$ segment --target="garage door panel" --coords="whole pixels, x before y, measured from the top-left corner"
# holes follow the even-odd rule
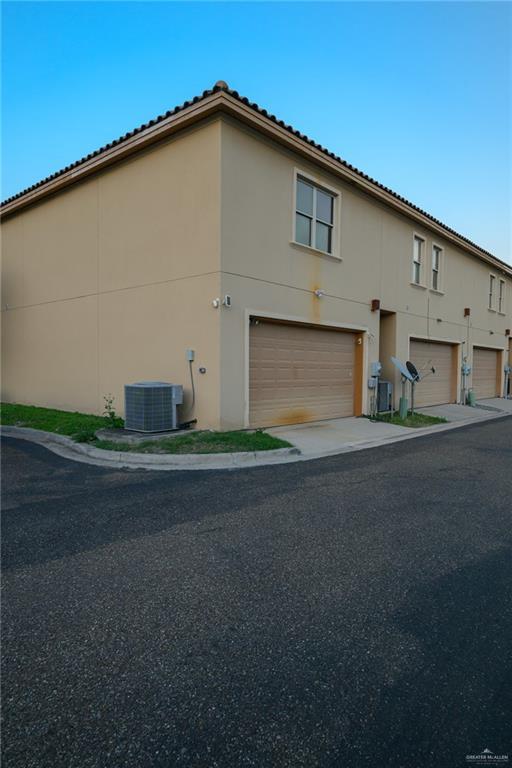
[[[472,379],[472,388],[477,399],[494,398],[497,394],[497,373],[499,357],[498,356],[498,351],[490,349],[474,347],[473,352]]]
[[[250,412],[250,424],[254,426],[265,426],[348,416],[353,414],[354,393],[353,388],[353,370],[355,362],[355,334],[297,325],[259,321],[250,327],[249,382]]]
[[[410,359],[415,365],[418,370],[424,377],[415,387],[415,407],[425,407],[453,402],[454,385],[453,350],[453,345],[412,339],[410,343]],[[430,373],[433,366],[435,373]]]

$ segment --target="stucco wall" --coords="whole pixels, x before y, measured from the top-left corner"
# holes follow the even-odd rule
[[[220,156],[220,129],[216,121],[143,153],[2,222],[2,397],[6,400],[94,412],[102,411],[104,394],[114,393],[117,411],[123,412],[123,384],[142,379],[162,379],[183,384],[190,401],[190,384],[186,347],[196,350],[195,369],[202,365],[208,370],[197,382],[197,417],[202,426],[218,426],[219,412],[219,324],[210,302],[219,294]]]
[[[512,282],[507,277],[506,316],[487,310],[489,267],[341,180],[226,117],[205,123],[12,216],[2,223],[2,397],[7,400],[100,413],[106,393],[114,393],[117,410],[122,413],[124,383],[144,379],[162,379],[184,384],[187,398],[180,418],[197,417],[199,427],[235,428],[248,423],[248,320],[250,313],[310,323],[364,331],[363,410],[367,410],[368,363],[393,353],[407,360],[411,335],[459,343],[459,362],[475,345],[506,349],[505,329],[511,327]],[[341,200],[337,250],[341,258],[336,260],[292,243],[294,169],[336,190]],[[427,267],[433,240],[444,248],[442,294],[410,285],[413,232],[425,237]],[[371,299],[380,299],[383,309],[392,312],[392,340],[380,340],[379,312],[370,312]],[[196,408],[191,414],[187,347],[195,350]],[[213,309],[212,300],[230,293],[233,307]],[[472,308],[469,326],[462,313],[466,306]],[[322,288],[327,294],[319,300],[313,293]],[[394,374],[385,358],[385,375]]]
[[[370,312],[371,299],[380,299],[382,308],[396,313],[395,321],[396,355],[404,360],[409,357],[409,337],[413,335],[465,342],[465,350],[475,344],[504,349],[506,345],[505,329],[510,328],[511,282],[507,277],[506,316],[487,310],[487,293],[490,268],[479,260],[459,250],[446,241],[358,191],[335,176],[318,170],[316,166],[230,120],[224,120],[222,127],[222,293],[230,293],[234,302],[231,310],[222,310],[221,371],[221,407],[223,425],[241,424],[247,413],[247,317],[259,312],[300,321],[366,329],[366,363],[379,359],[379,313]],[[294,169],[312,176],[320,183],[337,190],[341,199],[338,251],[341,261],[292,244]],[[411,285],[413,236],[416,231],[426,239],[426,281],[430,280],[430,261],[432,241],[444,248],[442,284],[444,295]],[[312,293],[317,288],[325,289],[327,295],[319,300]],[[463,309],[471,307],[469,335]],[[398,396],[399,376],[394,376],[395,391]],[[366,407],[367,390],[364,382],[363,403]],[[389,353],[387,341],[380,352]]]

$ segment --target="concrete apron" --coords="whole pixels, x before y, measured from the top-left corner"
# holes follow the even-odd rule
[[[364,418],[346,418],[268,429],[269,433],[289,441],[294,447],[268,451],[222,454],[187,454],[180,455],[142,454],[108,451],[75,442],[67,437],[39,430],[7,426],[1,427],[2,435],[36,442],[64,458],[98,466],[120,469],[177,470],[185,471],[196,470],[238,469],[249,467],[302,461],[367,449],[457,428],[478,422],[501,418],[512,413],[512,401],[495,399],[483,402],[492,407],[493,411],[454,405],[432,407],[419,410],[451,419],[451,423],[436,425],[424,428],[409,428],[378,422],[372,422]],[[505,407],[499,411],[493,410],[504,403]]]
[[[512,410],[498,409],[498,403],[512,403],[498,398],[492,401],[485,401],[493,410],[488,410],[453,404],[416,409],[421,413],[446,418],[449,423],[420,428],[403,427],[382,422],[373,422],[365,418],[355,417],[343,418],[290,426],[282,426],[266,429],[270,434],[288,441],[300,449],[303,458],[312,458],[381,445],[420,436],[449,430],[457,427],[504,416]]]

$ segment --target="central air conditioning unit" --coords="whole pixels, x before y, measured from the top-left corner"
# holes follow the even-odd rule
[[[125,398],[125,429],[140,432],[160,432],[176,430],[179,426],[177,415],[177,406],[183,403],[183,389],[181,385],[154,381],[145,381],[124,386]]]
[[[393,386],[391,382],[383,381],[379,380],[378,384],[377,401],[377,412],[388,412],[392,410],[393,400]]]

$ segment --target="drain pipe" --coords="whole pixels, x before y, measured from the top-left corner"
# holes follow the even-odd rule
[[[195,389],[195,385],[193,373],[193,362],[195,358],[195,351],[190,348],[186,350],[186,355],[189,366],[190,381],[191,383],[192,399],[188,409],[189,416],[193,413],[195,405],[196,396]],[[179,425],[180,428],[188,428],[193,424],[197,423],[197,418],[182,421]]]
[[[465,354],[462,359],[461,374],[461,404],[465,405],[467,401],[467,381],[469,373],[471,369],[467,361],[467,354]],[[462,344],[464,346],[466,342],[463,341]]]

